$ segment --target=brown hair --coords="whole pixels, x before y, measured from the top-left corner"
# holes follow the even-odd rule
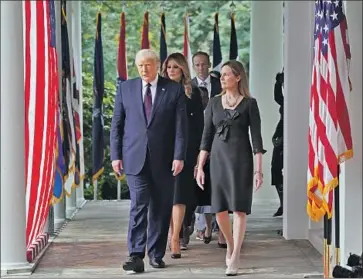
[[[197,56],[205,56],[207,59],[209,64],[210,62],[210,55],[209,57],[208,53],[201,51],[196,52],[194,55],[193,53],[192,60],[194,63],[194,58]]]
[[[179,67],[182,71],[182,73],[181,84],[184,85],[185,95],[186,93],[187,97],[191,98],[192,90],[191,79],[190,72],[187,61],[184,55],[180,53],[171,53],[166,59],[163,64],[161,72],[161,76],[169,78],[167,72],[167,67],[170,60],[173,60]]]
[[[248,84],[248,81],[244,66],[241,62],[235,60],[231,60],[226,62],[222,65],[222,69],[225,65],[226,66],[230,67],[233,73],[236,77],[240,76],[240,79],[238,83],[238,90],[239,94],[243,96],[248,98],[251,97]],[[221,91],[221,95],[225,94],[225,90]]]

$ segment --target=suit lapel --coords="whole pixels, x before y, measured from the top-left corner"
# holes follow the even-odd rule
[[[195,76],[192,80],[192,85],[197,86],[195,87],[199,87],[197,80],[197,79]]]
[[[155,99],[152,108],[150,120],[148,126],[149,126],[153,119],[165,95],[166,91],[166,89],[164,85],[164,80],[163,78],[159,76],[156,90]]]
[[[136,79],[135,82],[135,87],[136,100],[137,104],[136,105],[139,112],[142,117],[145,121],[145,125],[146,123],[146,119],[144,111],[143,95],[142,84],[142,80],[140,79]]]

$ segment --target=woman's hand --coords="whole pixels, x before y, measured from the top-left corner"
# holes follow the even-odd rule
[[[255,182],[255,191],[259,190],[259,189],[263,183],[263,174],[260,172],[255,172],[254,176]]]
[[[194,169],[194,179],[196,179],[197,174],[198,170],[198,166],[195,166]]]
[[[205,175],[204,171],[200,168],[197,169],[196,179],[197,183],[201,190],[204,190],[205,176]]]

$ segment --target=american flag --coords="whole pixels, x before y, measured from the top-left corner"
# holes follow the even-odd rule
[[[315,2],[314,52],[310,103],[309,132],[308,180],[307,193],[308,197],[307,210],[308,214],[312,220],[319,221],[326,213],[330,219],[332,215],[333,190],[339,183],[338,165],[353,156],[353,150],[349,115],[347,107],[347,97],[351,90],[349,75],[350,50],[348,41],[347,22],[344,12],[343,1],[333,1],[321,0]]]
[[[44,227],[48,215],[50,202],[52,195],[52,189],[55,171],[55,159],[57,111],[58,81],[57,59],[55,33],[55,13],[54,0],[48,1],[24,1],[25,47],[25,131],[26,185],[26,207],[27,213],[26,236],[27,250],[44,232]]]

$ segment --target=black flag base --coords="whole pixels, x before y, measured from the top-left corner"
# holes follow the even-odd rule
[[[334,279],[335,278],[363,278],[363,252],[361,256],[359,256],[354,254],[350,254],[347,263],[348,268],[343,267],[339,265],[335,266],[332,273]]]
[[[303,279],[304,278],[323,278],[324,277],[323,274],[312,274],[310,275],[304,275]]]

